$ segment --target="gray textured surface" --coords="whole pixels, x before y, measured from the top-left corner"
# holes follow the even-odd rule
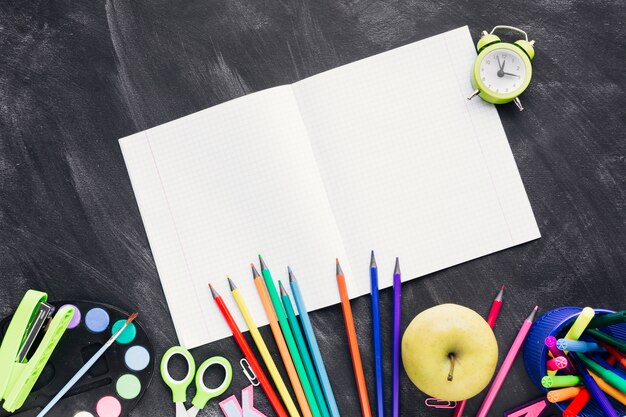
[[[496,332],[502,351],[510,344],[520,323],[535,303],[546,309],[562,305],[587,305],[624,309],[626,265],[626,97],[626,4],[620,0],[538,0],[514,2],[385,0],[279,0],[31,1],[3,0],[0,11],[0,317],[10,313],[28,287],[44,289],[54,297],[92,299],[140,311],[143,322],[161,353],[176,341],[174,332],[117,141],[121,137],[254,91],[294,81],[316,73],[466,24],[476,40],[481,30],[500,24],[520,25],[537,40],[534,81],[522,97],[526,110],[519,114],[512,104],[500,107],[500,114],[543,236],[537,241],[416,280],[404,286],[403,327],[420,310],[441,302],[456,302],[486,314],[492,295],[503,281],[508,285],[507,297]],[[337,305],[312,314],[343,415],[359,415],[340,309]],[[538,396],[518,360],[490,416]],[[353,302],[370,391],[373,400],[373,378],[368,297]],[[133,416],[168,416],[175,413],[164,385],[156,379]],[[402,375],[402,416],[450,415],[445,411],[432,412],[422,405],[423,395]],[[240,358],[232,338],[195,350],[197,359],[221,352],[233,360]],[[382,291],[384,333],[390,334],[391,292]],[[221,415],[215,401],[200,415]],[[467,416],[479,407],[480,397],[469,402]],[[243,387],[246,381],[237,371],[233,388]],[[268,410],[262,395],[258,395],[260,408]],[[390,376],[389,360],[384,367]]]

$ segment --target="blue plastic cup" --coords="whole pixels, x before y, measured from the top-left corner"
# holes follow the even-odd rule
[[[527,373],[534,384],[543,392],[549,391],[541,385],[541,378],[547,374],[548,349],[545,345],[545,339],[549,336],[560,338],[564,337],[566,328],[576,319],[583,309],[579,307],[560,307],[544,314],[535,321],[526,339],[524,346],[524,360]],[[578,417],[602,417],[605,416],[592,398],[580,413]],[[619,324],[600,329],[621,340],[626,340],[626,324]],[[621,415],[626,414],[626,407],[609,397],[616,411]],[[600,309],[594,309],[596,315],[613,313],[613,310]],[[555,403],[562,412],[566,409],[570,401]]]

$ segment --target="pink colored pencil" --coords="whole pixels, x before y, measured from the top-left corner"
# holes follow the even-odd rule
[[[505,285],[502,285],[501,289],[493,301],[488,315],[487,322],[492,329],[494,328],[497,319],[501,309],[503,301],[503,293],[505,289]],[[467,401],[467,399],[458,403],[456,407],[454,412],[453,417],[462,417]]]
[[[521,327],[494,380],[476,416],[477,417],[487,417],[489,410],[502,386],[505,379],[512,366],[533,323],[538,307],[536,306],[528,317],[524,322]]]

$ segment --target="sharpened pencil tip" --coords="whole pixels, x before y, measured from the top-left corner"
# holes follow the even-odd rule
[[[533,322],[535,318],[537,312],[539,308],[540,307],[536,306],[535,307],[529,316],[528,315],[527,321]]]
[[[337,257],[336,260],[336,274],[337,276],[342,275],[344,275],[338,259]]]
[[[296,278],[292,271],[291,267],[288,267],[288,274],[290,282],[296,281]]]
[[[211,284],[210,283],[208,284],[212,294],[213,298],[215,298],[219,297],[219,293],[215,290]]]
[[[290,266],[287,266],[288,272],[288,274],[291,274],[292,272],[292,270]]]
[[[258,271],[253,263],[251,263],[252,274],[254,279],[255,279],[261,276],[260,275]]]
[[[228,282],[229,282],[230,290],[233,291],[237,288],[235,284],[229,276],[227,276]]]
[[[286,296],[287,294],[287,293],[281,281],[279,280],[278,282],[281,296]]]
[[[399,258],[397,256],[396,258],[394,270],[394,275],[399,275],[401,274],[399,262]]]
[[[375,259],[374,252],[372,249],[371,253],[370,266],[370,268],[377,268],[376,260]]]
[[[268,269],[267,266],[264,261],[260,254],[257,256],[259,257],[260,267],[262,271]]]
[[[495,299],[495,301],[500,301],[500,303],[503,299],[503,294],[505,289],[505,285],[502,285],[502,287],[498,293]]]

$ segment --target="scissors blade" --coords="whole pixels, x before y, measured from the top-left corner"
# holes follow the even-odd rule
[[[176,408],[176,417],[188,417],[188,414],[186,409],[184,403],[180,402],[176,402],[175,404]]]
[[[186,412],[188,417],[196,417],[200,410],[197,407],[193,406],[188,410]]]

